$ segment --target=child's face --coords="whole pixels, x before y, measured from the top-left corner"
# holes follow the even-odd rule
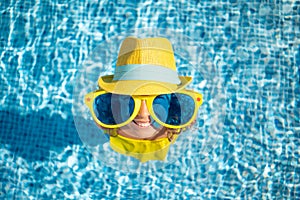
[[[142,99],[140,109],[136,117],[128,124],[118,129],[118,134],[135,139],[149,139],[153,138],[153,139],[161,136],[164,135],[165,129],[163,126],[158,127],[158,128],[153,126],[153,119],[151,119],[150,114],[146,105],[146,101]]]

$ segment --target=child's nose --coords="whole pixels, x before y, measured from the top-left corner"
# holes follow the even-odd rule
[[[149,117],[150,115],[150,114],[147,107],[146,102],[147,101],[143,100],[141,102],[141,106],[139,111],[138,116],[143,117]]]

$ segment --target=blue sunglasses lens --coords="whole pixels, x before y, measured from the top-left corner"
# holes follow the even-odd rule
[[[120,124],[124,122],[129,119],[132,114],[134,110],[134,101],[132,97],[127,95],[120,95],[108,93],[99,96],[95,98],[93,108],[94,106],[94,111],[98,120],[105,124],[109,125],[113,125]]]
[[[163,95],[158,95],[154,100],[152,104],[152,107],[155,114],[157,118],[161,121],[166,123],[167,121],[169,111],[171,96],[170,94],[165,94]]]
[[[195,104],[194,99],[190,96],[185,94],[177,93],[173,93],[171,94],[167,94],[159,95],[154,99],[153,104],[153,110],[157,118],[161,121],[167,124],[172,125],[183,125],[187,123],[192,117],[194,113],[195,109]]]

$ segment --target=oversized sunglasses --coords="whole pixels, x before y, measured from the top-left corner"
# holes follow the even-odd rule
[[[102,127],[107,128],[119,128],[131,122],[138,114],[141,106],[142,100],[146,100],[146,105],[150,114],[154,121],[163,126],[174,129],[183,128],[192,123],[196,119],[197,112],[203,101],[201,94],[187,89],[178,92],[169,94],[134,96],[115,94],[101,90],[97,90],[87,94],[85,97],[85,103],[89,108],[95,122]]]

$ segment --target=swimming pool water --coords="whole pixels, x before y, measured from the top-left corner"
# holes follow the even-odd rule
[[[300,195],[300,141],[299,137],[300,131],[300,2],[291,0],[271,1],[159,1],[95,1],[47,0],[43,1],[23,0],[8,0],[0,2],[0,99],[1,103],[0,116],[0,198],[5,199],[216,199],[297,199]],[[119,42],[123,36],[135,30],[142,32],[146,27],[150,29],[142,34],[151,36],[150,30],[168,30],[190,38],[194,43],[194,47],[174,49],[178,55],[191,58],[194,66],[193,71],[184,67],[180,68],[181,73],[191,73],[195,78],[193,87],[205,94],[205,102],[200,111],[199,124],[201,128],[194,140],[176,161],[154,171],[142,171],[138,173],[118,170],[105,164],[101,159],[95,158],[79,136],[73,120],[72,105],[76,77],[95,48],[105,42]],[[222,103],[225,109],[214,115]],[[112,66],[106,66],[106,73],[112,71]],[[112,54],[116,53],[114,48],[110,50]]]

